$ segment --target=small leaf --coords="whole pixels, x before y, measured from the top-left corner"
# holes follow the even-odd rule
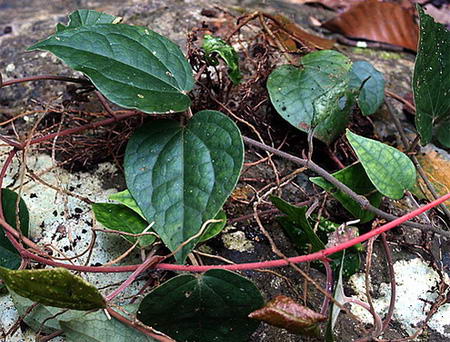
[[[214,53],[216,53],[224,60],[228,67],[228,73],[230,78],[234,84],[239,84],[242,77],[240,73],[239,64],[239,58],[234,48],[221,39],[210,35],[205,35],[202,47],[206,54],[206,58],[214,65],[218,65],[218,60],[214,57]]]
[[[343,284],[343,266],[345,263],[345,249],[342,254],[341,261],[341,265],[340,270],[338,276],[338,281],[335,288],[334,299],[339,303],[343,305],[345,302],[344,300],[345,296]],[[331,315],[331,330],[332,332],[334,328],[337,321],[337,319],[341,310],[337,305],[332,304]]]
[[[128,189],[124,190],[124,191],[113,194],[109,196],[109,199],[112,200],[116,201],[126,206],[131,209],[137,213],[143,218],[145,219],[145,217],[135,200],[132,196]]]
[[[385,83],[383,74],[373,67],[371,63],[364,61],[357,61],[353,63],[350,73],[350,87],[354,89],[358,94],[357,101],[363,115],[370,115],[376,112],[383,103],[384,101],[384,89]]]
[[[64,268],[29,270],[12,271],[0,266],[0,276],[8,287],[19,295],[30,299],[36,302],[46,305],[77,310],[88,310],[106,307],[104,299],[96,288],[80,277],[74,275]]]
[[[240,175],[243,162],[243,144],[240,132],[233,121],[218,111],[201,111],[192,118],[185,127],[181,127],[178,122],[170,120],[153,121],[137,130],[130,140],[126,150],[124,166],[128,189],[142,210],[148,222],[155,222],[154,229],[172,252],[182,243],[199,232],[204,222],[215,217],[234,188]],[[197,241],[193,241],[175,255],[178,262],[183,262]]]
[[[366,196],[372,205],[376,207],[380,207],[382,196],[375,188],[368,177],[360,162],[359,164],[352,165],[332,174],[337,179],[358,194]],[[342,204],[344,208],[357,218],[359,218],[361,223],[364,223],[372,220],[375,216],[375,214],[361,208],[359,204],[349,196],[341,191],[336,189],[336,187],[321,177],[311,177],[310,181],[319,186],[328,192],[337,200]]]
[[[414,165],[406,155],[395,148],[374,140],[362,137],[347,130],[346,136],[357,155],[369,178],[378,191],[384,195],[394,199],[398,199],[402,198],[405,190],[412,189],[416,181],[416,173]]]
[[[450,120],[450,33],[444,25],[435,22],[433,18],[425,13],[421,7],[417,5],[420,21],[420,33],[419,46],[415,64],[413,79],[413,88],[416,111],[415,121],[417,130],[421,137],[421,141],[424,145],[430,142],[432,138],[433,127],[439,123]]]
[[[94,25],[85,25],[78,23],[62,29],[59,25],[59,31],[47,39],[32,46],[28,50],[34,50],[38,49],[50,51],[72,68],[86,74],[101,93],[111,101],[120,106],[127,108],[137,109],[147,113],[162,113],[170,111],[182,111],[188,108],[190,104],[190,99],[185,93],[192,89],[194,82],[191,68],[178,46],[166,38],[144,27],[119,24],[98,23]]]
[[[68,29],[80,28],[78,27],[99,24],[111,24],[115,22],[118,18],[118,17],[100,12],[92,10],[88,10],[82,9],[74,12],[69,15],[69,24],[67,25],[57,24],[57,33]]]
[[[126,206],[121,204],[103,203],[94,203],[92,206],[96,220],[109,229],[131,233],[136,234],[142,233],[150,224],[134,211],[130,209]],[[139,247],[144,248],[154,243],[156,237],[152,235],[146,235],[138,238],[130,236],[123,235],[123,237],[132,243],[134,243],[139,239]]]
[[[178,341],[189,342],[209,342],[213,341],[220,342],[247,342],[249,337],[258,326],[257,322],[247,318],[249,313],[259,308],[264,304],[260,292],[252,282],[232,272],[221,270],[211,270],[201,275],[179,275],[166,282],[154,290],[143,299],[137,316],[143,323],[168,334]]]
[[[332,142],[345,128],[348,121],[349,110],[353,102],[348,86],[349,80],[348,74],[351,66],[351,61],[341,53],[329,50],[323,50],[307,54],[301,60],[303,68],[298,68],[291,65],[284,65],[277,68],[269,75],[267,86],[271,101],[278,113],[293,126],[302,131],[308,132],[314,129],[314,137],[328,144]]]
[[[251,318],[258,319],[277,327],[283,328],[292,333],[309,336],[318,337],[321,332],[317,323],[326,321],[327,317],[299,304],[292,299],[288,297],[280,295],[275,298],[266,304],[266,306],[253,312],[248,316]]]
[[[201,237],[199,241],[199,243],[204,242],[214,237],[220,233],[225,227],[227,222],[227,218],[226,214],[224,210],[220,210],[214,219],[218,220],[222,220],[219,222],[211,223],[206,229],[206,230]]]

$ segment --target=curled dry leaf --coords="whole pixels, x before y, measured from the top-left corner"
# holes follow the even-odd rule
[[[339,245],[350,240],[359,236],[359,232],[357,227],[349,226],[347,226],[344,224],[338,227],[338,228],[328,236],[328,242],[326,246],[327,248]]]
[[[319,332],[319,328],[317,324],[321,322],[326,321],[327,317],[308,308],[299,304],[292,299],[286,296],[281,295],[276,297],[265,305],[266,306],[249,314],[249,317],[252,318],[264,321],[274,326],[286,329],[287,330],[292,333],[310,336],[317,336]]]
[[[395,3],[379,2],[375,0],[367,0],[357,4],[342,14],[324,23],[323,27],[351,38],[357,38],[386,43],[403,47],[412,50],[416,50],[418,38],[418,26],[415,22],[412,12]]]

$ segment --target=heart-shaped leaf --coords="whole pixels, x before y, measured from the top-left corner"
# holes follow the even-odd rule
[[[422,143],[426,144],[431,141],[433,132],[433,126],[450,119],[450,33],[444,25],[435,22],[433,18],[425,13],[419,5],[418,8],[420,23],[420,33],[419,46],[414,68],[413,83],[414,98],[416,106],[416,112],[415,121],[417,130],[420,134]]]
[[[405,154],[394,148],[380,142],[357,135],[348,130],[346,136],[354,150],[366,172],[369,178],[377,190],[384,195],[394,199],[399,199],[403,197],[405,190],[412,189],[416,182],[416,171],[412,162]]]
[[[128,188],[149,222],[155,222],[153,228],[170,250],[174,251],[179,245],[199,232],[203,223],[210,219],[214,218],[236,185],[243,163],[243,143],[239,130],[232,120],[218,111],[201,111],[192,118],[184,128],[177,121],[163,120],[146,124],[132,136],[127,146],[124,165]],[[193,241],[175,255],[178,262],[183,262],[197,241]]]
[[[21,260],[20,254],[18,252],[11,243],[7,237],[3,228],[0,234],[0,266],[2,266],[11,269],[16,269],[20,266]],[[16,204],[18,196],[15,192],[4,188],[1,192],[3,214],[7,223],[11,225],[12,227],[17,228],[16,213]],[[20,230],[24,236],[28,236],[29,224],[29,213],[26,205],[22,198],[19,201],[19,213]]]
[[[106,305],[105,301],[97,289],[80,277],[74,275],[64,268],[29,270],[15,271],[0,267],[0,276],[8,287],[19,295],[30,299],[36,302],[46,305],[77,310],[88,310],[100,308],[104,308]]]
[[[192,89],[194,81],[191,68],[178,46],[166,38],[144,27],[119,24],[98,23],[94,25],[85,25],[78,23],[57,32],[47,39],[32,46],[30,50],[40,49],[49,51],[53,53],[71,67],[86,74],[97,88],[107,98],[121,107],[137,109],[147,113],[159,113],[171,111],[182,111],[189,107],[190,99],[185,93]]]
[[[350,73],[350,87],[356,91],[358,105],[364,115],[370,115],[376,112],[383,103],[384,101],[384,89],[385,83],[383,74],[373,67],[371,63],[364,61],[357,61],[353,63]]]
[[[114,23],[121,18],[115,16],[100,12],[92,10],[88,10],[82,9],[74,12],[69,15],[69,25],[57,24],[57,32],[63,31],[67,29],[72,29],[84,26],[99,24],[110,23]]]
[[[299,304],[291,298],[281,295],[279,295],[269,302],[262,308],[251,313],[248,317],[264,321],[274,326],[283,328],[292,333],[309,336],[318,337],[320,333],[318,323],[326,321],[327,317],[304,306]]]
[[[360,163],[352,165],[332,174],[333,176],[358,194],[366,196],[372,205],[379,207],[381,203],[382,195],[377,191],[368,177],[364,169]],[[375,214],[361,208],[361,206],[349,196],[341,191],[336,189],[336,187],[321,177],[311,177],[310,181],[319,186],[328,192],[337,200],[354,216],[360,219],[361,224],[372,220],[375,216]]]
[[[166,333],[178,341],[189,342],[208,342],[212,341],[221,342],[246,342],[251,334],[258,326],[257,322],[247,318],[248,314],[264,305],[260,292],[252,282],[232,272],[221,270],[211,270],[202,275],[180,275],[171,279],[154,290],[143,299],[138,312],[138,319],[147,325],[151,326],[158,330]]]
[[[131,233],[136,234],[142,233],[149,225],[149,223],[135,212],[126,206],[121,204],[103,203],[94,203],[92,206],[96,220],[109,229]],[[138,238],[130,236],[123,235],[123,237],[132,243],[134,243],[139,239],[139,247],[144,248],[154,243],[156,237],[152,235],[146,235]]]
[[[314,137],[326,143],[330,143],[344,130],[347,123],[349,110],[353,102],[348,88],[349,82],[349,71],[352,63],[348,58],[339,52],[328,50],[323,50],[307,54],[301,59],[302,67],[298,68],[291,65],[286,65],[278,67],[270,74],[267,85],[271,101],[278,113],[293,126],[305,132],[309,132],[314,129]]]
[[[116,201],[126,206],[131,209],[145,219],[145,217],[135,200],[132,196],[130,192],[126,188],[126,190],[113,194],[109,196],[109,199],[112,200]]]

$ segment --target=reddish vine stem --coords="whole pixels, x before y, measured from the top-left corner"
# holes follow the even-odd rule
[[[52,80],[66,82],[83,84],[87,85],[91,85],[92,84],[89,80],[80,78],[76,78],[63,76],[53,75],[41,75],[39,76],[34,76],[17,79],[12,80],[3,82],[4,83],[0,84],[0,88],[17,84],[24,83],[32,81],[48,80]]]

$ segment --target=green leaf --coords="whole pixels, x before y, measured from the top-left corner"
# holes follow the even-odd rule
[[[57,24],[57,32],[61,32],[67,29],[74,29],[79,27],[84,26],[99,24],[111,24],[120,18],[115,16],[92,10],[81,9],[74,12],[69,15],[69,24],[67,25]]]
[[[204,242],[214,237],[220,233],[225,227],[227,222],[227,218],[226,214],[224,210],[220,210],[214,219],[218,220],[222,220],[220,222],[212,223],[206,228],[206,230],[201,237],[199,241],[199,243]]]
[[[406,155],[395,148],[374,140],[362,137],[347,130],[346,136],[357,155],[369,178],[377,190],[384,195],[394,199],[398,199],[402,198],[405,190],[412,189],[416,181],[416,173],[414,165]]]
[[[338,275],[338,280],[336,284],[334,294],[334,298],[337,302],[341,304],[345,304],[345,296],[343,284],[343,266],[345,263],[345,250],[343,250],[340,265],[340,269]],[[326,342],[331,342],[335,341],[334,335],[333,331],[339,315],[341,310],[338,306],[333,303],[331,304],[330,317],[326,331]]]
[[[182,111],[188,108],[190,104],[190,100],[186,93],[192,89],[194,82],[191,68],[178,46],[166,38],[144,27],[119,24],[97,24],[77,26],[57,32],[47,39],[32,46],[30,50],[40,49],[50,51],[72,68],[84,73],[104,96],[117,105],[127,108],[137,109],[147,113],[162,113],[172,111]]]
[[[3,228],[0,234],[0,266],[6,267],[10,269],[16,269],[20,266],[21,258],[19,253],[11,243],[7,237]],[[3,214],[7,223],[11,225],[12,227],[17,228],[16,221],[16,203],[18,196],[15,192],[5,188],[4,187],[1,191]],[[19,215],[20,229],[23,235],[28,237],[29,223],[29,213],[26,205],[22,197],[19,202]]]
[[[437,131],[437,136],[438,140],[444,147],[449,148],[450,148],[450,120],[449,120],[440,124]]]
[[[239,177],[243,162],[243,143],[239,130],[232,120],[218,111],[201,111],[192,118],[184,128],[178,122],[170,120],[153,121],[137,130],[130,140],[126,150],[124,166],[128,188],[149,222],[155,222],[154,229],[169,249],[173,251],[182,243],[199,232],[203,223],[215,217],[234,188]],[[175,255],[178,262],[183,262],[197,241],[193,241]]]
[[[0,266],[0,276],[8,287],[19,295],[30,299],[41,304],[64,308],[79,310],[88,310],[106,307],[106,303],[97,289],[80,277],[74,275],[64,268],[29,270],[12,271]]]
[[[376,207],[380,207],[382,196],[375,188],[368,177],[364,169],[360,163],[357,164],[352,165],[332,174],[337,179],[358,194],[366,196],[372,205]],[[330,192],[332,196],[342,204],[344,208],[357,218],[359,218],[361,223],[364,223],[372,220],[375,216],[375,214],[361,208],[359,204],[349,196],[341,191],[337,190],[335,186],[321,177],[311,177],[310,181],[319,186],[328,192]]]
[[[142,233],[150,224],[140,216],[137,213],[126,206],[121,204],[103,203],[94,203],[92,206],[96,220],[109,229],[125,232],[136,234]],[[139,247],[144,248],[154,243],[156,237],[152,235],[148,235],[137,238],[135,237],[123,235],[123,237],[132,243],[134,243],[139,239]]]
[[[125,190],[114,194],[113,194],[109,196],[109,199],[112,200],[116,201],[126,206],[134,211],[138,214],[143,218],[145,219],[145,217],[134,198],[132,196],[128,189]]]
[[[264,305],[263,299],[259,291],[252,282],[232,272],[221,270],[211,270],[201,275],[180,275],[171,279],[154,290],[143,299],[137,316],[143,323],[168,334],[179,342],[209,342],[213,341],[220,342],[246,342],[254,330],[258,327],[259,323],[248,318],[248,314]]]
[[[450,33],[445,26],[434,21],[432,17],[425,13],[421,7],[417,5],[420,21],[420,34],[418,51],[415,63],[413,79],[413,86],[414,98],[416,106],[416,114],[415,119],[416,127],[421,137],[422,144],[427,144],[432,140],[433,126],[450,118]]]
[[[354,62],[350,71],[350,80],[349,84],[351,88],[358,93],[357,101],[363,115],[370,115],[376,112],[383,103],[384,101],[384,90],[385,82],[383,74],[373,67],[371,63],[364,61],[358,61]]]
[[[349,110],[353,102],[349,89],[349,71],[352,63],[348,58],[339,52],[328,50],[324,50],[307,54],[301,60],[303,68],[298,68],[291,65],[286,65],[278,67],[270,74],[267,85],[271,101],[278,113],[293,126],[305,132],[315,129],[314,136],[318,139],[328,144],[332,142],[345,128],[348,121]]]
[[[213,55],[216,53],[224,60],[228,67],[228,72],[230,78],[234,84],[239,84],[242,77],[240,73],[239,64],[239,58],[234,48],[221,39],[210,35],[205,35],[202,47],[206,54],[208,61],[213,65],[218,65],[217,58]]]

